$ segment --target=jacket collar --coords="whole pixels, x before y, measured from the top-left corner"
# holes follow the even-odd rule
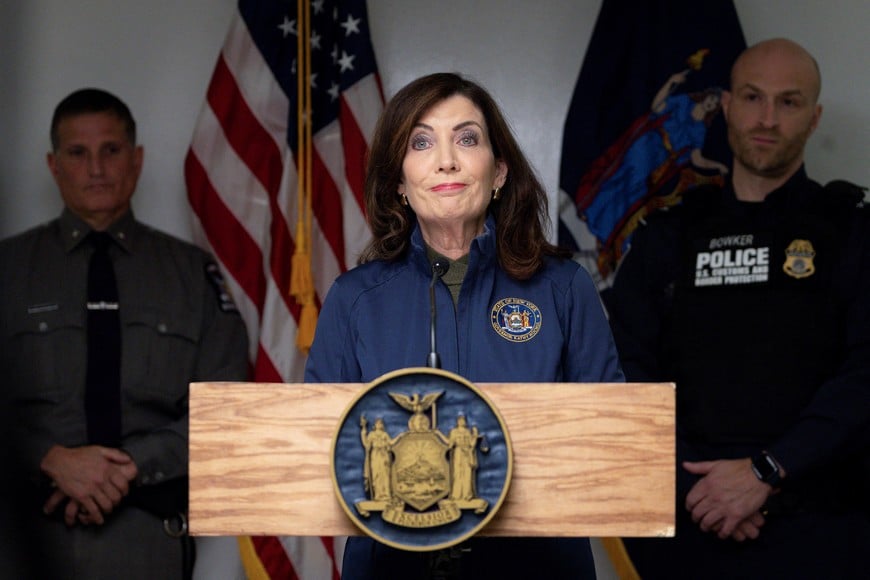
[[[92,230],[88,224],[66,207],[57,221],[65,252],[69,252],[78,247]],[[128,252],[132,252],[132,245],[140,225],[135,220],[132,211],[128,211],[106,229],[117,245]]]
[[[496,243],[495,239],[496,223],[492,214],[488,214],[484,224],[484,231],[473,240],[470,248],[468,266],[469,270],[474,270],[496,260]],[[416,222],[410,238],[410,262],[431,277],[432,268],[427,253],[427,247],[418,222]]]
[[[813,192],[822,186],[808,178],[804,164],[782,185],[768,194],[762,202],[743,202],[738,200],[731,181],[729,180],[724,192],[725,204],[733,209],[739,209],[765,212],[770,210],[779,211],[786,211],[790,208],[802,205]]]

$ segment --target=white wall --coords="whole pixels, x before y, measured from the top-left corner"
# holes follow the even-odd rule
[[[131,108],[139,126],[139,140],[145,147],[145,166],[133,207],[141,219],[184,237],[189,237],[189,215],[184,195],[182,163],[211,73],[235,4],[227,0],[6,0],[0,4],[0,52],[3,70],[0,88],[0,133],[3,139],[3,153],[0,157],[0,236],[22,230],[56,215],[62,207],[45,163],[51,114],[56,103],[73,90],[86,86],[100,86],[118,94]]]
[[[54,106],[64,95],[81,86],[99,85],[119,94],[131,107],[140,125],[140,140],[146,148],[146,164],[133,207],[141,219],[185,238],[189,237],[189,212],[185,202],[182,162],[214,63],[236,3],[230,0],[6,0],[0,4],[0,63],[0,133],[4,142],[0,160],[0,238],[23,230],[56,215],[61,207],[45,165],[50,117]],[[600,0],[440,0],[369,0],[372,36],[386,94],[390,95],[415,76],[442,69],[465,72],[486,85],[497,97],[550,193],[557,190],[562,125],[599,5]],[[806,45],[819,61],[823,72],[824,113],[821,126],[807,148],[808,169],[821,182],[839,177],[870,185],[870,109],[870,80],[865,33],[870,17],[870,2],[859,0],[735,0],[748,43],[772,36],[788,36]]]
[[[0,134],[3,144],[0,160],[0,238],[55,217],[61,206],[45,164],[50,116],[57,101],[76,88],[97,85],[114,92],[127,101],[138,121],[140,140],[146,151],[146,162],[133,207],[140,219],[182,237],[191,235],[181,166],[204,93],[235,5],[232,0],[4,0],[0,5]],[[387,96],[418,75],[439,70],[461,71],[480,81],[495,94],[551,195],[557,191],[562,125],[600,3],[596,0],[369,0],[369,12],[376,55]],[[774,36],[788,36],[803,44],[818,58],[823,74],[824,118],[807,151],[809,173],[820,181],[843,177],[870,186],[870,109],[870,69],[865,28],[870,20],[870,3],[865,0],[735,0],[748,43]]]

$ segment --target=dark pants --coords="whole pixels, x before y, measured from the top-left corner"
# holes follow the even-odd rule
[[[451,564],[442,560],[450,557],[449,550],[439,553],[423,553],[402,551],[386,546],[367,537],[354,537],[349,539],[345,550],[342,573],[342,580],[376,580],[401,578],[405,580],[478,580],[497,579],[502,580],[538,578],[552,580],[582,580],[595,578],[594,562],[588,538],[475,538],[451,550],[459,556],[450,572],[444,574],[444,567]]]
[[[870,520],[860,512],[845,514],[815,513],[769,514],[758,539],[739,543],[732,540],[721,540],[714,534],[703,533],[691,520],[684,509],[678,509],[677,533],[674,539],[626,539],[625,544],[631,558],[643,580],[716,579],[762,578],[766,580],[777,579],[823,578],[832,580],[841,579],[870,578]]]
[[[132,506],[114,511],[102,525],[68,527],[57,517],[51,518],[36,513],[24,524],[37,557],[32,565],[36,573],[33,578],[73,580],[113,580],[122,578],[126,580],[184,580],[185,547],[180,539],[171,537],[165,533],[162,521],[156,516]]]

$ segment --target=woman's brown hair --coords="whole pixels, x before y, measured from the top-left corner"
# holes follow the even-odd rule
[[[501,267],[515,279],[529,279],[541,266],[545,255],[568,256],[568,252],[561,250],[547,241],[545,224],[549,223],[546,192],[525,157],[495,101],[480,85],[453,73],[436,73],[419,78],[402,88],[388,103],[378,122],[371,146],[366,174],[364,195],[368,222],[374,238],[360,255],[359,263],[377,260],[394,261],[407,252],[414,223],[413,212],[410,207],[401,205],[397,190],[402,177],[402,167],[410,136],[414,127],[429,109],[450,97],[460,95],[469,99],[483,114],[495,158],[504,162],[508,169],[507,179],[500,191],[499,199],[491,202],[488,211],[495,217],[498,258]]]

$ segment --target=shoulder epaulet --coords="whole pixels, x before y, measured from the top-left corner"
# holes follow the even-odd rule
[[[865,198],[868,188],[860,186],[845,180],[832,180],[825,185],[824,190],[828,199],[836,203],[842,203],[848,207],[861,208],[865,207]]]

